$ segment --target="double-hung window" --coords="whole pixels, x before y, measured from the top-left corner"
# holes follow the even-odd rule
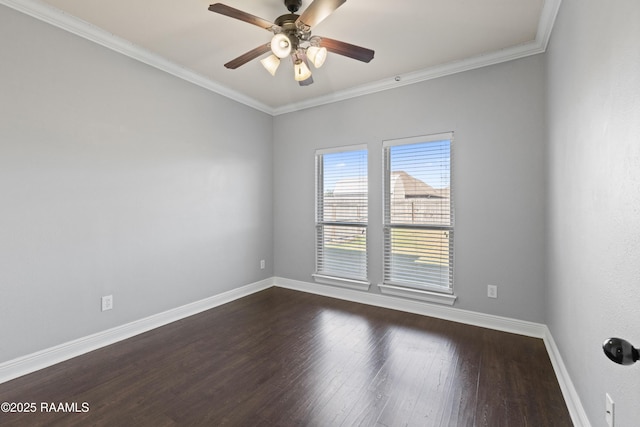
[[[383,191],[384,195],[384,247],[382,292],[417,297],[436,293],[453,294],[453,237],[454,229],[451,178],[451,156],[453,133],[442,134],[387,141],[383,141],[384,173]],[[445,296],[449,300],[452,304],[454,296]]]
[[[358,288],[368,287],[367,270],[368,183],[367,152],[366,145],[361,145],[316,151],[316,270],[314,277],[317,281],[326,282]]]

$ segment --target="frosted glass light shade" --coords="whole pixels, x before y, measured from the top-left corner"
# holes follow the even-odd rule
[[[261,63],[268,72],[273,76],[275,76],[276,71],[278,67],[280,64],[280,59],[276,56],[273,54],[265,58],[260,61]]]
[[[307,57],[311,62],[315,68],[320,68],[324,63],[326,59],[327,55],[327,49],[323,47],[309,46],[306,52]]]
[[[311,72],[307,65],[301,60],[297,60],[295,64],[294,65],[294,77],[296,81],[303,81],[311,77]]]
[[[272,51],[274,55],[281,59],[282,59],[290,55],[292,49],[291,42],[287,36],[282,33],[278,33],[272,38],[270,46]]]

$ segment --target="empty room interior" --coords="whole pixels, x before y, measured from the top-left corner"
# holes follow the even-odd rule
[[[467,1],[297,0],[163,1],[0,0],[0,403],[0,425],[199,425],[634,426],[640,419],[640,362],[640,248],[640,2],[587,0]]]

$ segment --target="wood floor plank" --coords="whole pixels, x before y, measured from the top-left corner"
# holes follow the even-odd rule
[[[88,402],[89,412],[0,413],[0,426],[109,426],[118,425],[155,426],[378,426],[572,426],[570,418],[542,340],[277,288],[272,288],[0,385],[0,402],[35,402],[39,410],[41,403]]]

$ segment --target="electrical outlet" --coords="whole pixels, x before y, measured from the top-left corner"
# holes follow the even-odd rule
[[[605,416],[606,422],[609,427],[614,427],[615,421],[615,417],[614,410],[615,406],[613,401],[611,397],[607,392],[606,395],[606,412]]]
[[[261,260],[260,263],[260,267],[261,269],[265,269],[266,264],[265,261],[266,260]]]
[[[497,292],[498,294],[497,286],[495,285],[488,285],[487,288],[487,296],[490,298],[496,298],[498,297]]]
[[[101,299],[101,303],[102,311],[112,310],[113,306],[113,298],[112,294],[107,296],[103,296]]]

